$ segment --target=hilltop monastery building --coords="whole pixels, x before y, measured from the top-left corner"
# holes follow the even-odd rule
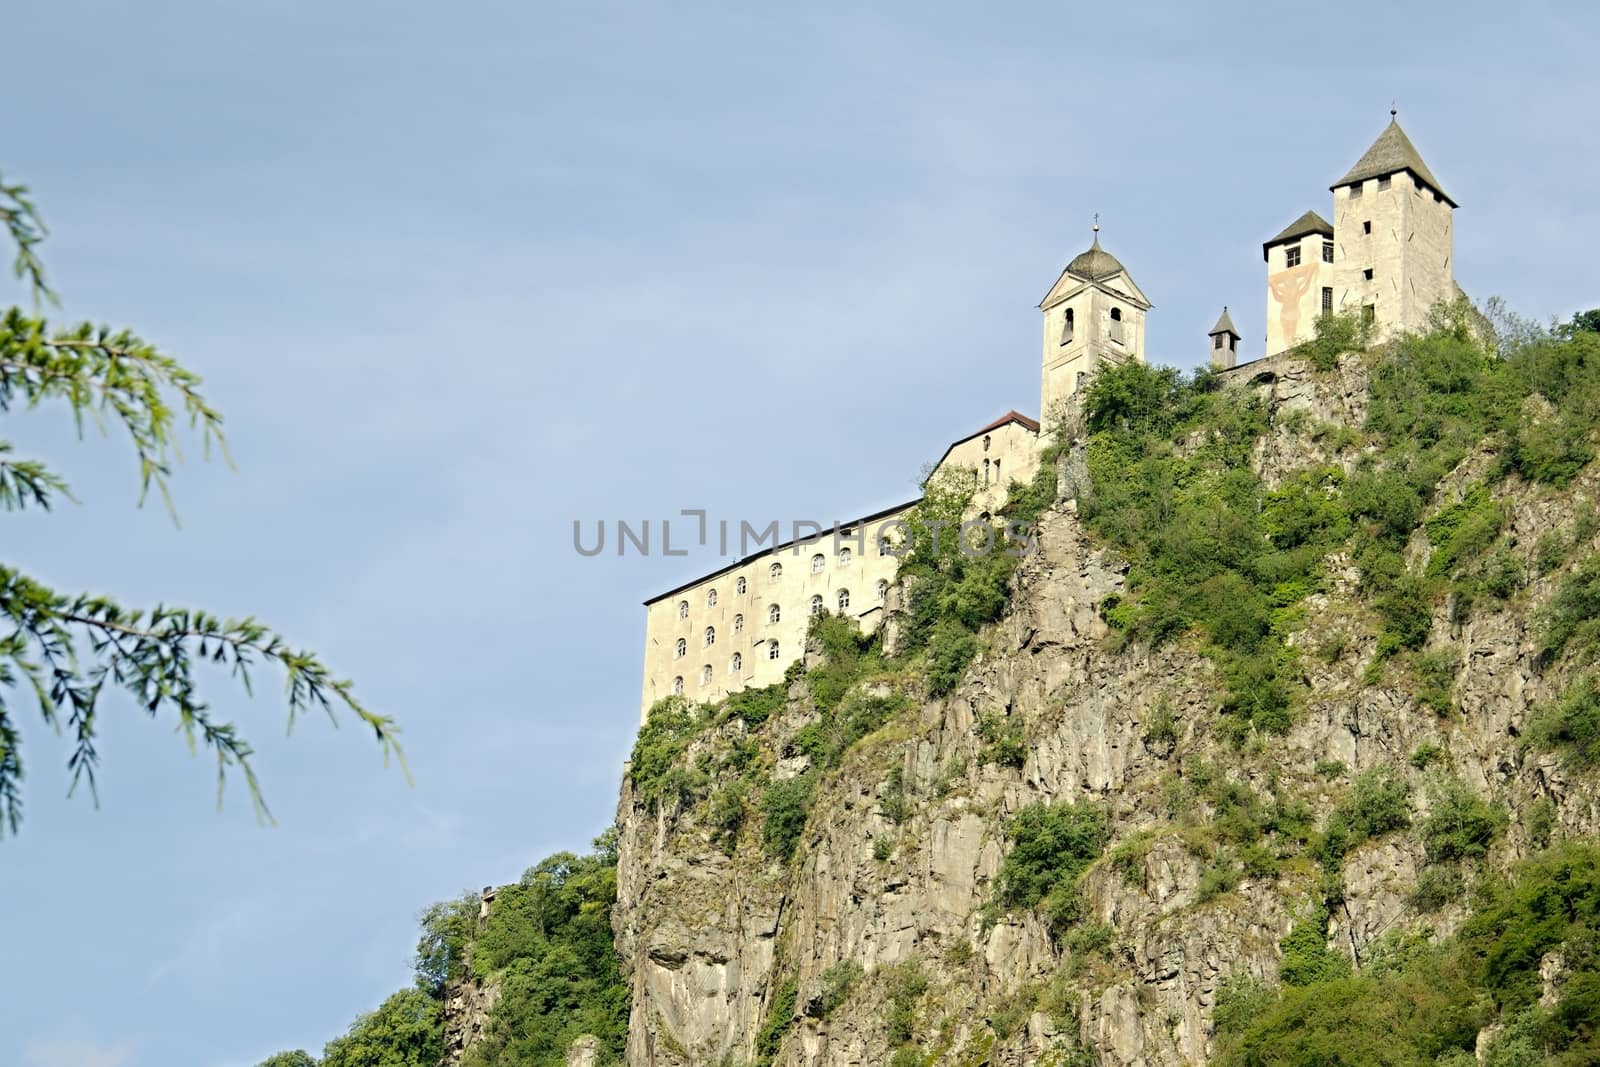
[[[855,619],[868,631],[880,626],[899,560],[892,533],[917,501],[911,500],[810,540],[792,541],[767,548],[647,600],[641,715],[665,696],[680,695],[703,703],[745,688],[772,685],[802,653],[809,617],[826,609]],[[1390,112],[1392,120],[1358,162],[1331,187],[1333,223],[1309,209],[1262,245],[1267,268],[1266,356],[1276,355],[1312,338],[1318,316],[1351,311],[1371,323],[1378,338],[1421,328],[1435,303],[1458,296],[1452,273],[1452,215],[1455,205]],[[1070,260],[1039,305],[1043,320],[1040,411],[1048,418],[1060,410],[1101,364],[1145,359],[1145,316],[1153,306],[1122,263],[1100,245],[1097,224],[1091,247]],[[933,473],[961,466],[976,472],[979,490],[973,512],[993,513],[1003,504],[1006,485],[1030,480],[1038,467],[1042,433],[1038,421],[1013,411],[948,446]],[[1209,362],[1223,372],[1238,365],[1240,336],[1226,307],[1209,334]]]

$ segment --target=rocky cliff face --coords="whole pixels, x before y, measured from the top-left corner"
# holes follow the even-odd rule
[[[619,808],[619,898],[612,924],[632,989],[629,1067],[775,1062],[784,1065],[883,1064],[909,1036],[923,1058],[895,1063],[1159,1065],[1204,1063],[1213,1047],[1212,1006],[1225,975],[1277,976],[1284,938],[1307,914],[1327,876],[1309,860],[1242,872],[1234,884],[1206,884],[1219,845],[1200,831],[1218,814],[1213,796],[1192,783],[1221,778],[1261,798],[1295,797],[1320,821],[1365,768],[1398,767],[1425,810],[1428,778],[1440,766],[1511,814],[1487,861],[1501,866],[1530,851],[1529,812],[1545,797],[1560,828],[1590,834],[1600,823],[1597,797],[1576,787],[1556,757],[1518,751],[1517,735],[1530,704],[1553,695],[1555,680],[1535,669],[1534,619],[1560,573],[1534,578],[1514,603],[1453,612],[1442,604],[1432,620],[1428,647],[1452,650],[1454,714],[1422,706],[1397,673],[1371,674],[1377,634],[1349,563],[1335,558],[1295,637],[1308,694],[1287,735],[1238,747],[1217,729],[1214,664],[1187,643],[1113,649],[1100,605],[1124,587],[1124,564],[1088,535],[1067,498],[1044,516],[1037,553],[1019,567],[1010,614],[984,634],[982,651],[952,694],[916,704],[851,747],[839,767],[822,772],[793,860],[770,859],[749,824],[729,835],[706,801],[647,806],[625,782]],[[1112,848],[1083,878],[1085,937],[1064,938],[1033,910],[1005,911],[994,902],[1010,816],[1037,801],[1091,799],[1105,806]],[[1415,831],[1371,841],[1343,857],[1343,898],[1327,922],[1327,946],[1359,965],[1378,936],[1400,928],[1450,929],[1461,905],[1418,903],[1415,892],[1425,853]],[[1307,421],[1359,425],[1366,391],[1360,362],[1348,359],[1339,372],[1316,374],[1289,360],[1241,369],[1241,384],[1269,400],[1272,427],[1253,460],[1269,483],[1310,464],[1349,463],[1303,430]],[[734,718],[697,737],[684,759],[718,781],[721,753],[755,743],[777,782],[810,769],[794,738],[816,716],[803,679],[780,711],[757,730]],[[1593,470],[1560,493],[1500,482],[1511,548],[1531,566],[1535,543],[1597,498]],[[1472,455],[1447,480],[1440,504],[1461,493],[1489,457]],[[996,752],[997,732],[1023,741],[1013,753]],[[1078,482],[1070,456],[1062,465],[1068,498]]]
[[[448,983],[444,995],[444,1014],[445,1024],[443,1037],[444,1055],[438,1067],[459,1067],[467,1050],[480,1041],[487,1032],[494,1007],[500,996],[499,984],[479,980],[469,974]]]

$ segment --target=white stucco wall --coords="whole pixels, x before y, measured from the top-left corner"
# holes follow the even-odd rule
[[[1075,290],[1062,285],[1065,295],[1052,294],[1043,305],[1041,419],[1048,426],[1057,411],[1102,361],[1145,360],[1145,311],[1131,295],[1119,296],[1115,290],[1127,291],[1133,287],[1124,272],[1097,283],[1079,283]],[[1073,310],[1075,326],[1071,344],[1061,345],[1062,322],[1067,309]],[[1112,340],[1111,311],[1118,310],[1122,316],[1122,341]]]
[[[878,586],[894,583],[900,557],[879,550],[878,538],[885,534],[899,540],[899,526],[910,510],[909,505],[844,529],[837,543],[830,530],[813,543],[800,543],[757,555],[647,603],[640,721],[657,701],[673,694],[675,680],[682,678],[682,695],[696,702],[713,702],[741,689],[765,687],[781,681],[788,667],[802,656],[814,597],[829,611],[840,614],[839,592],[849,590],[849,607],[842,612],[870,633],[882,624],[884,601]],[[973,517],[985,512],[998,516],[1011,481],[1030,481],[1038,467],[1039,434],[1019,421],[1007,421],[954,443],[940,460],[933,474],[964,466],[976,472],[978,489],[968,513]],[[707,627],[714,629],[714,643],[705,644]],[[777,623],[769,618],[774,604],[780,609]],[[781,567],[777,579],[770,574],[774,563]],[[770,655],[774,640],[778,647],[777,659]],[[707,665],[711,668],[709,681],[702,681]],[[987,459],[989,480],[983,479]],[[676,651],[681,638],[685,652]]]
[[[840,590],[850,591],[848,614],[869,633],[881,623],[883,601],[878,592],[878,582],[893,582],[899,558],[880,552],[875,539],[881,529],[904,516],[905,508],[845,530],[846,535],[865,529],[864,544],[858,536],[842,536],[837,543],[829,530],[819,540],[771,551],[713,573],[691,585],[647,603],[641,721],[654,703],[674,693],[674,679],[683,678],[682,695],[696,702],[711,702],[742,689],[775,684],[802,654],[812,598],[820,595],[824,607],[837,613]],[[705,644],[706,628],[714,628],[715,643]],[[710,682],[701,682],[705,666],[712,668]],[[770,608],[779,607],[779,621],[770,621]],[[676,651],[679,638],[686,642],[683,656]],[[822,568],[813,570],[813,558],[822,557]],[[770,574],[773,564],[781,566],[777,579]],[[778,644],[778,658],[770,656],[773,641]],[[738,670],[732,666],[735,652],[741,657]],[[739,580],[744,579],[745,592],[739,593]]]
[[[1338,291],[1335,279],[1337,263],[1327,263],[1323,258],[1324,234],[1314,233],[1267,248],[1267,305],[1265,354],[1272,355],[1314,338],[1316,318],[1321,314],[1322,289],[1334,289],[1334,301],[1337,308]],[[1286,265],[1290,248],[1299,248],[1300,264],[1292,268]],[[1335,257],[1337,261],[1337,243],[1335,239]]]

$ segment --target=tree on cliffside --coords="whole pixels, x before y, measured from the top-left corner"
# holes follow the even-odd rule
[[[316,1060],[303,1050],[295,1050],[276,1053],[260,1063],[257,1067],[317,1067]]]
[[[327,1043],[320,1067],[435,1067],[443,1054],[441,1004],[420,990],[408,989],[394,993],[374,1011],[357,1019],[347,1034]]]
[[[17,830],[22,812],[23,765],[16,699],[35,702],[48,728],[69,738],[68,774],[73,788],[83,782],[94,792],[101,697],[108,687],[123,690],[150,718],[172,717],[193,750],[197,741],[216,757],[219,793],[230,770],[243,776],[259,816],[268,815],[250,759],[252,749],[231,723],[218,719],[197,689],[195,667],[206,662],[224,667],[249,693],[254,669],[267,663],[283,671],[290,723],[303,711],[350,712],[371,729],[385,755],[399,754],[392,721],[363,707],[348,681],[333,675],[316,654],[293,647],[280,635],[252,618],[225,619],[200,610],[159,605],[147,610],[125,608],[104,595],[59,592],[0,560],[0,835]],[[41,304],[56,302],[36,252],[45,232],[25,187],[0,179],[0,224],[16,248],[14,272],[31,293],[35,315],[14,306],[0,312],[0,414],[47,405],[66,407],[81,431],[85,422],[126,433],[137,458],[142,501],[153,487],[171,508],[167,482],[178,451],[177,429],[185,420],[205,451],[224,448],[221,416],[201,394],[199,377],[131,332],[89,324],[54,328],[36,314]],[[38,459],[18,457],[10,442],[0,437],[0,511],[48,510],[60,499],[72,500],[66,479]]]

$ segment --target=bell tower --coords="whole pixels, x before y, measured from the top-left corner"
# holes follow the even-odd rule
[[[1069,262],[1038,306],[1043,314],[1041,420],[1047,426],[1058,420],[1060,408],[1102,364],[1144,359],[1145,316],[1151,305],[1121,262],[1100,245],[1097,215],[1092,245]]]

